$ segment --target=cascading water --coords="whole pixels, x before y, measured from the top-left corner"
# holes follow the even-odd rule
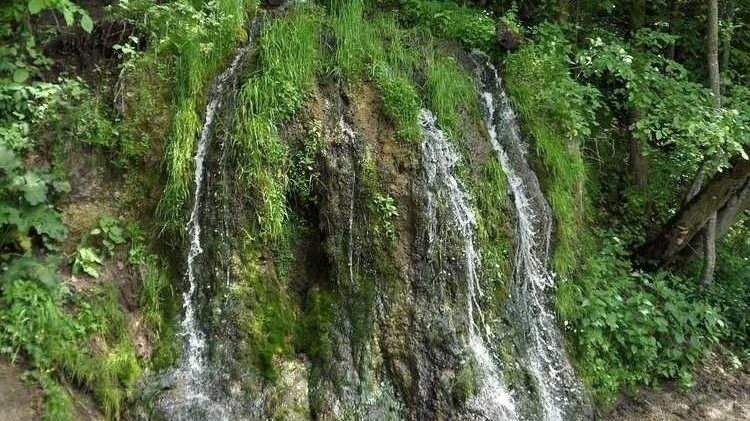
[[[542,418],[549,421],[582,419],[586,417],[586,410],[581,387],[565,354],[561,337],[548,295],[554,284],[554,277],[549,268],[549,256],[552,228],[551,210],[543,195],[536,176],[529,166],[526,157],[527,153],[514,112],[502,87],[499,75],[486,56],[477,52],[473,53],[480,85],[481,107],[489,137],[510,185],[517,215],[517,251],[514,276],[510,290],[510,310],[520,332],[525,350],[526,366],[535,382]]]
[[[476,375],[476,394],[467,405],[471,411],[491,420],[517,420],[513,399],[506,389],[500,370],[485,343],[484,336],[486,328],[478,301],[482,293],[477,274],[479,259],[474,246],[474,233],[475,221],[467,196],[458,180],[453,176],[452,172],[458,160],[458,155],[443,132],[436,127],[435,118],[430,111],[422,110],[419,117],[423,133],[423,140],[421,145],[423,160],[427,175],[428,241],[430,245],[436,241],[438,196],[445,199],[447,207],[460,236],[467,287],[467,301],[466,306],[468,325],[468,345]]]
[[[187,227],[190,242],[186,260],[188,288],[182,293],[183,309],[183,318],[181,322],[181,333],[185,337],[182,356],[176,371],[184,387],[182,394],[172,406],[175,411],[172,415],[177,419],[192,418],[192,408],[200,408],[200,412],[208,419],[229,419],[222,405],[213,399],[208,391],[207,356],[206,333],[200,328],[197,313],[199,305],[198,291],[201,286],[198,274],[196,259],[203,253],[201,220],[204,189],[205,160],[213,139],[217,118],[221,113],[225,98],[231,88],[235,87],[238,77],[237,73],[244,58],[252,46],[252,36],[256,30],[254,21],[250,33],[250,40],[246,45],[238,49],[227,69],[216,78],[213,84],[205,110],[205,119],[200,134],[194,159],[195,163],[193,205]],[[184,408],[185,414],[179,409]]]

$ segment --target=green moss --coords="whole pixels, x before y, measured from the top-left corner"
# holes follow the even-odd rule
[[[476,377],[473,366],[469,363],[462,366],[456,374],[452,390],[454,400],[459,403],[466,403],[476,392]]]
[[[308,293],[305,305],[305,310],[297,326],[297,330],[295,336],[295,348],[309,356],[312,359],[320,359],[331,353],[332,341],[330,334],[331,328],[336,310],[336,305],[335,298],[333,293],[322,289],[315,285]]]
[[[257,368],[266,379],[275,380],[278,375],[274,359],[278,356],[287,356],[292,355],[297,312],[283,279],[279,278],[277,273],[271,265],[261,267],[261,251],[251,238],[247,238],[242,255],[244,260],[240,279],[231,286],[229,302],[234,304],[230,309],[231,318],[238,328],[237,355],[242,355],[251,364]]]
[[[493,301],[493,309],[499,310],[507,295],[507,289],[512,273],[512,253],[513,225],[509,200],[507,180],[504,172],[496,159],[489,159],[484,165],[479,173],[479,178],[474,182],[472,190],[477,221],[476,236],[482,256],[482,276],[486,284],[491,286]]]

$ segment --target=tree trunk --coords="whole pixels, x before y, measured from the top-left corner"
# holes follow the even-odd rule
[[[720,80],[718,58],[718,0],[709,0],[708,43],[708,54],[709,82],[712,90],[714,107],[718,113],[721,106],[721,101]],[[717,215],[716,210],[709,217],[704,235],[704,266],[701,278],[702,285],[705,287],[709,285],[713,282],[716,260],[716,233]]]
[[[750,209],[750,179],[736,194],[732,195],[723,208],[718,211],[717,216],[716,241],[720,241],[729,231],[731,227],[745,210]],[[694,256],[704,256],[704,240],[702,235],[697,235],[686,248],[685,259]]]
[[[647,162],[643,154],[640,142],[631,134],[629,140],[629,159],[634,180],[635,185],[640,189],[646,189],[648,178],[648,167]]]
[[[686,204],[682,208],[679,212],[668,221],[663,229],[640,248],[637,253],[646,265],[663,266],[671,262],[687,246],[718,210],[724,207],[729,201],[733,195],[744,189],[750,178],[750,161],[738,158],[733,160],[733,164],[731,168],[715,176],[705,184],[704,188]]]
[[[745,210],[750,209],[750,180],[740,191],[737,195],[731,197],[726,206],[718,213],[717,226],[717,240],[723,238],[737,219]]]
[[[676,29],[678,19],[680,2],[679,0],[672,0],[670,3],[669,26],[669,30],[670,34],[675,35],[677,34],[677,27]],[[675,58],[676,42],[669,44],[666,55],[669,59],[674,60]]]
[[[716,248],[717,226],[717,212],[713,212],[706,224],[703,235],[704,235],[704,265],[701,277],[701,284],[703,288],[706,288],[713,283],[716,264]]]

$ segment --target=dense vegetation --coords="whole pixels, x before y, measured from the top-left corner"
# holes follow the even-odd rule
[[[500,65],[505,85],[532,145],[531,153],[555,217],[556,309],[565,328],[570,355],[585,384],[603,406],[621,391],[674,378],[690,387],[693,367],[717,349],[734,361],[750,360],[750,186],[748,164],[750,133],[750,3],[744,0],[722,0],[716,22],[710,1],[519,1],[339,0],[307,2],[279,15],[262,14],[256,1],[121,0],[89,11],[69,0],[13,0],[0,6],[0,355],[27,368],[44,392],[44,415],[49,420],[73,418],[68,385],[92,394],[107,417],[115,419],[136,396],[134,387],[142,371],[168,366],[176,358],[175,319],[178,310],[175,291],[183,287],[171,267],[183,244],[174,244],[186,221],[196,139],[208,85],[247,38],[252,18],[262,21],[257,52],[234,101],[231,151],[254,212],[242,250],[250,263],[267,248],[280,257],[303,227],[294,204],[314,202],[319,175],[313,163],[320,152],[320,128],[308,126],[303,148],[291,149],[279,132],[304,106],[319,79],[374,87],[401,143],[412,146],[419,137],[418,114],[424,104],[435,112],[440,125],[461,148],[460,122],[479,119],[472,75],[461,65],[461,50],[477,48],[489,52]],[[295,312],[280,272],[270,276],[248,263],[235,298],[248,308],[262,308],[254,315],[237,308],[250,360],[273,379],[273,355],[305,352],[314,357],[326,346],[332,292],[316,288],[305,312]],[[488,164],[473,182],[464,174],[474,196],[484,265],[507,278],[512,251],[503,220],[506,179],[497,164]],[[363,247],[388,251],[394,246],[395,199],[380,189],[375,170],[360,194],[371,222]],[[375,269],[342,289],[363,306],[371,305],[373,278],[392,280],[379,252],[366,257]],[[98,193],[94,212],[75,206],[85,183],[109,178],[120,184],[117,194]],[[130,320],[140,317],[155,349],[147,355],[134,349]],[[83,164],[98,168],[99,180],[70,180]],[[369,320],[360,320],[354,330],[367,330]],[[95,156],[81,165],[76,155]]]

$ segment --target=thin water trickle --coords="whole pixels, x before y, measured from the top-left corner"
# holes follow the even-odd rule
[[[474,53],[481,89],[480,101],[486,126],[490,140],[508,180],[513,196],[517,217],[517,249],[514,278],[511,285],[510,300],[514,318],[524,335],[526,365],[536,384],[544,419],[548,421],[571,419],[581,412],[582,391],[563,349],[561,337],[548,295],[554,284],[554,277],[549,268],[549,256],[552,228],[551,211],[541,191],[538,180],[526,161],[526,146],[523,142],[517,120],[502,86],[498,73],[486,57],[480,53]]]
[[[207,354],[206,334],[199,325],[197,312],[198,300],[197,294],[200,287],[196,269],[196,258],[203,254],[201,217],[205,170],[204,166],[207,153],[212,142],[216,120],[221,110],[229,87],[233,87],[237,80],[237,72],[245,56],[252,46],[252,37],[246,46],[238,49],[228,68],[215,79],[205,110],[205,118],[200,134],[194,159],[195,165],[193,199],[193,203],[187,227],[190,242],[186,260],[188,287],[182,294],[183,306],[183,318],[181,322],[181,333],[185,338],[182,357],[177,370],[181,374],[186,387],[181,405],[190,406],[201,406],[216,419],[228,419],[221,407],[213,403],[206,388]],[[175,414],[179,420],[181,415]]]
[[[357,180],[356,176],[357,174],[356,169],[353,168],[351,172],[352,176],[352,183],[350,195],[348,226],[348,239],[349,243],[347,248],[348,256],[349,280],[352,286],[355,284],[354,277],[354,264],[353,260],[354,244],[354,211],[356,187]],[[339,127],[346,138],[349,142],[350,146],[354,148],[356,144],[356,134],[353,128],[345,120],[342,115],[339,121]]]
[[[469,204],[468,197],[461,184],[452,174],[459,157],[455,150],[443,132],[437,128],[435,118],[430,111],[422,110],[419,117],[423,133],[422,154],[427,175],[428,225],[428,241],[432,244],[435,240],[438,222],[436,212],[436,195],[445,196],[449,210],[462,241],[465,273],[467,284],[467,301],[466,306],[468,325],[468,347],[472,356],[476,377],[476,393],[467,405],[471,410],[487,419],[498,420],[517,420],[514,402],[504,383],[499,367],[486,345],[483,333],[486,328],[481,309],[478,303],[482,293],[477,274],[479,258],[474,245],[475,218]]]

